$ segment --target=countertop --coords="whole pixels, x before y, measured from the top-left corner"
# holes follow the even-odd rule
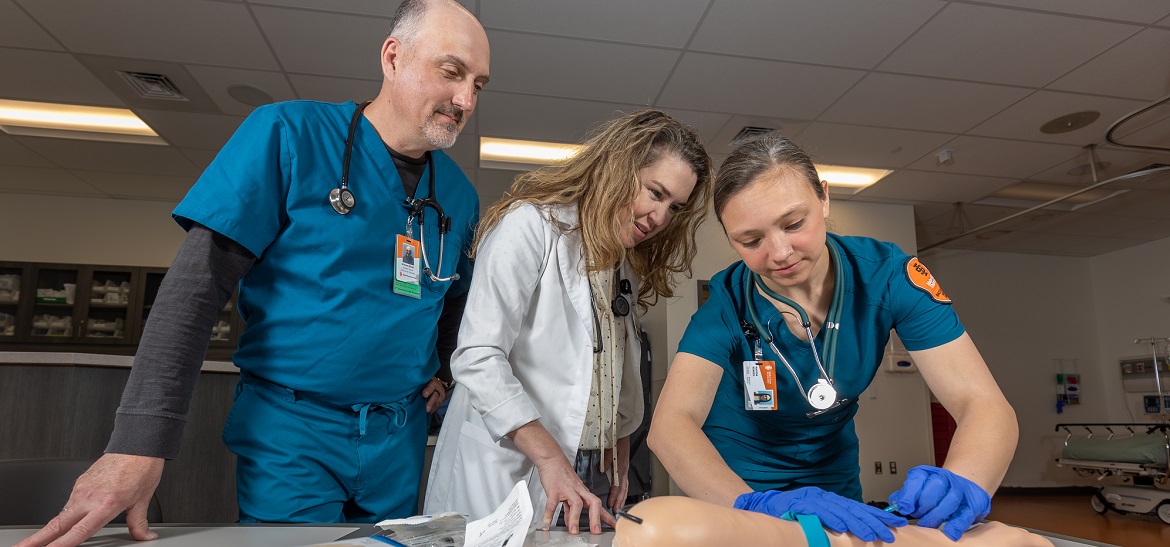
[[[0,352],[0,365],[13,364],[61,365],[111,367],[130,368],[133,362],[134,356],[84,353],[52,352]],[[239,369],[232,363],[227,361],[204,361],[202,371],[209,372],[238,373]]]

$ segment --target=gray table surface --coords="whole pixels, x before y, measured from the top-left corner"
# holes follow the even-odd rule
[[[125,527],[111,526],[105,528],[82,546],[86,547],[151,546],[182,547],[200,547],[210,545],[245,545],[253,547],[294,547],[328,542],[339,539],[372,536],[377,530],[373,525],[337,524],[278,525],[274,524],[221,524],[211,525],[189,524],[156,524],[151,527],[160,535],[159,540],[151,542],[135,542]],[[1055,547],[1117,547],[1109,544],[1069,537],[1038,530],[1030,530],[1051,539]],[[0,545],[12,545],[34,532],[36,528],[6,526],[0,528]],[[547,532],[535,531],[525,545],[538,546],[569,535],[562,529],[554,529]],[[611,547],[613,531],[594,536],[586,533],[579,536],[583,543],[576,545],[595,545],[599,547]]]
[[[83,547],[152,546],[179,547],[202,547],[212,545],[245,545],[251,547],[292,547],[317,544],[345,538],[372,536],[377,530],[373,525],[337,524],[284,525],[264,524],[221,524],[211,525],[189,524],[155,524],[150,528],[159,534],[159,540],[148,542],[137,542],[133,540],[124,526],[108,526],[85,543]],[[0,528],[0,545],[13,545],[34,532],[37,528],[7,526]],[[562,529],[554,529],[547,532],[535,531],[525,544],[538,546],[569,535]],[[580,545],[595,545],[599,547],[611,547],[613,531],[596,536],[585,534],[579,536],[583,541]]]

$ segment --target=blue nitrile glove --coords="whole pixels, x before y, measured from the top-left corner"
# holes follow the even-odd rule
[[[751,492],[740,495],[733,504],[735,508],[767,514],[778,518],[790,511],[795,514],[816,515],[825,527],[837,533],[847,532],[865,541],[881,540],[888,543],[894,542],[895,537],[889,527],[903,527],[909,522],[904,518],[816,487],[804,487],[790,491]]]
[[[889,503],[898,505],[897,512],[919,519],[918,526],[937,529],[941,524],[943,533],[957,542],[966,530],[989,514],[991,503],[989,494],[975,483],[946,469],[930,466],[919,466],[910,470],[902,488],[889,497]]]

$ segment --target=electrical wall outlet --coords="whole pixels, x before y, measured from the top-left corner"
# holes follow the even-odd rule
[[[896,461],[891,461],[888,463],[888,467],[890,474],[894,475],[898,474]]]
[[[875,474],[880,475],[883,473],[882,468],[882,462],[880,461],[875,461]]]

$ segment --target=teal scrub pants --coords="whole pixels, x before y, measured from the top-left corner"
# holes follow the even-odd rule
[[[398,518],[416,515],[428,426],[424,400],[417,392],[396,402],[339,407],[306,398],[292,390],[242,372],[235,400],[224,429],[223,441],[237,457],[237,493],[241,522],[276,522],[297,523],[374,522],[387,518]]]

